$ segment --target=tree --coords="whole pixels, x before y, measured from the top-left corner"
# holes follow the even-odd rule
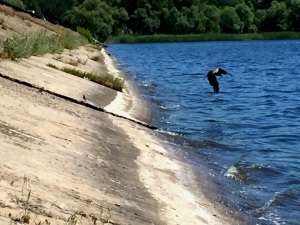
[[[254,15],[249,6],[244,3],[241,3],[235,7],[236,12],[238,15],[241,21],[242,23],[243,21],[243,28],[242,32],[245,33],[246,33],[250,30],[249,29],[253,22],[254,16]]]
[[[253,24],[257,27],[258,31],[262,31],[266,30],[266,28],[268,24],[266,22],[266,10],[262,10],[258,9],[255,13],[254,17]]]
[[[300,0],[292,0],[291,3],[289,15],[288,17],[290,22],[290,28],[294,31],[300,31]]]
[[[176,32],[175,25],[178,21],[179,20],[177,19],[181,17],[181,14],[174,6],[165,17],[164,25],[165,27],[165,31],[167,34],[171,34]]]
[[[205,15],[207,19],[206,22],[206,31],[210,32],[219,33],[220,31],[220,24],[219,26],[220,20],[220,13],[219,9],[216,6],[212,5],[214,6],[207,5],[204,11],[204,15]]]
[[[232,7],[226,6],[221,12],[220,19],[221,19],[220,23],[221,31],[225,33],[240,33],[243,29],[243,23],[240,19],[234,8]]]
[[[265,19],[267,24],[266,29],[266,31],[283,31],[288,29],[288,25],[287,21],[288,17],[288,11],[285,3],[283,2],[273,1],[271,4],[270,8],[266,11],[266,19]]]
[[[135,33],[148,34],[155,34],[160,25],[160,20],[158,19],[158,15],[156,12],[152,11],[152,7],[150,4],[146,4],[144,8],[138,8],[131,17],[131,26],[133,30]]]
[[[188,30],[189,33],[201,33],[205,32],[205,26],[207,18],[206,17],[202,11],[200,10],[198,6],[192,5],[194,6],[188,7],[190,8],[184,7],[183,6],[181,13],[187,20],[187,24],[186,24],[189,29]]]
[[[115,10],[106,3],[98,0],[85,0],[81,5],[77,7],[73,7],[73,9],[66,12],[66,18],[73,27],[76,26],[87,28],[91,31],[93,35],[97,36],[99,39],[104,40],[112,33],[112,28],[114,24],[113,15]]]

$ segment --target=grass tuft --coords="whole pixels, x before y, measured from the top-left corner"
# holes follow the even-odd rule
[[[15,36],[11,39],[8,39],[2,43],[3,53],[5,53],[8,57],[12,59],[23,58],[27,58],[33,55],[42,55],[48,53],[58,53],[62,52],[64,48],[70,49],[74,49],[78,47],[87,43],[88,42],[75,32],[67,31],[63,32],[61,35],[49,34],[46,30],[42,30],[36,33],[31,33],[24,37]]]
[[[88,79],[94,82],[108,87],[121,92],[125,85],[125,81],[123,79],[110,74],[104,75],[98,75],[94,73],[91,73],[83,72],[73,68],[64,67],[61,71],[77,76],[83,78]]]
[[[57,69],[59,68],[55,65],[50,63],[49,63],[46,65],[52,68]]]

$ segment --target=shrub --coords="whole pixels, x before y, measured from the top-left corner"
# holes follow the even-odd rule
[[[77,32],[86,38],[89,42],[90,43],[94,42],[93,41],[93,36],[90,31],[90,30],[80,27],[77,27]]]

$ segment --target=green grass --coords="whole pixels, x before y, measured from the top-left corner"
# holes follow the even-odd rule
[[[54,65],[50,63],[46,65],[52,68],[58,69],[62,71],[79,77],[88,79],[94,82],[105,86],[118,91],[122,91],[125,86],[125,82],[123,79],[110,74],[104,75],[98,75],[94,73],[91,73],[83,72],[73,68],[63,67],[65,68],[60,69]]]
[[[89,73],[80,71],[73,68],[69,68],[65,67],[66,68],[61,69],[62,71],[82,78],[86,78],[92,81],[108,87],[118,91],[122,91],[122,88],[123,90],[125,84],[124,80],[120,78],[109,74],[105,75],[98,75],[93,73]]]
[[[300,39],[300,32],[270,32],[266,33],[259,33],[237,34],[211,33],[196,34],[180,35],[166,35],[162,34],[148,35],[125,35],[114,37],[109,37],[107,41],[109,43],[152,43],[175,42],[189,42],[212,41],[231,41],[254,40],[272,40],[295,39]]]
[[[59,68],[55,65],[50,63],[49,63],[46,65],[52,68],[57,69]]]
[[[1,45],[3,52],[7,57],[12,59],[21,58],[27,58],[31,56],[42,55],[48,53],[57,53],[62,52],[65,48],[69,49],[73,49],[77,48],[81,45],[88,44],[87,40],[80,35],[74,32],[68,30],[64,31],[61,35],[49,34],[46,30],[42,30],[36,33],[31,33],[25,36],[26,37],[15,36],[11,39],[7,39],[7,40],[1,43]]]

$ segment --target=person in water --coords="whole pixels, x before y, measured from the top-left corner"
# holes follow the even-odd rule
[[[214,93],[219,93],[219,84],[217,80],[216,76],[222,76],[222,74],[227,74],[231,75],[230,74],[226,72],[226,71],[221,68],[215,68],[217,69],[213,69],[209,71],[204,79],[207,77],[209,82],[209,83],[213,88]]]

